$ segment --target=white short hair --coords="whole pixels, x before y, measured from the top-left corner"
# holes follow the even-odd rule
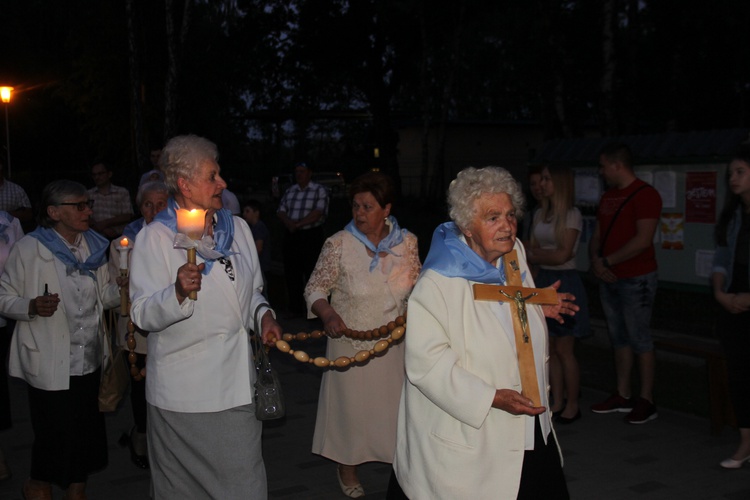
[[[475,214],[475,201],[483,195],[488,194],[504,193],[509,195],[518,220],[522,217],[525,202],[521,186],[508,171],[500,167],[490,166],[481,168],[468,167],[460,172],[450,185],[448,191],[449,216],[461,229],[468,230]]]
[[[171,194],[179,193],[177,182],[179,177],[191,180],[205,160],[218,161],[218,153],[216,145],[207,139],[194,135],[186,135],[171,138],[163,149],[160,157],[159,164],[165,176],[165,182]]]

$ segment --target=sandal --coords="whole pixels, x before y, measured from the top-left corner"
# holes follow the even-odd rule
[[[340,487],[342,491],[347,497],[354,498],[359,498],[365,495],[362,485],[358,483],[358,484],[351,486],[345,485],[341,479],[340,470],[339,466],[337,464],[337,477]]]

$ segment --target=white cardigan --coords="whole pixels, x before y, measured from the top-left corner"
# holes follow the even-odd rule
[[[146,395],[148,403],[166,410],[180,412],[216,412],[252,403],[254,394],[253,385],[256,379],[248,331],[253,328],[253,315],[257,306],[265,301],[262,292],[263,281],[252,233],[244,220],[234,217],[235,232],[230,257],[235,272],[235,282],[230,281],[222,263],[216,261],[208,274],[202,276],[202,287],[195,302],[186,298],[181,305],[176,299],[175,284],[178,269],[186,263],[186,250],[173,248],[174,233],[161,223],[151,223],[139,232],[132,252],[130,280],[131,316],[135,324],[149,332],[148,341]],[[269,308],[262,307],[259,313],[259,319]],[[204,261],[198,255],[198,263]]]
[[[62,281],[66,279],[65,265],[35,238],[26,235],[13,246],[0,279],[0,313],[17,321],[11,345],[9,371],[12,376],[21,378],[35,388],[51,391],[68,389],[70,373],[70,334],[64,301],[60,300],[57,311],[51,317],[28,316],[29,301],[43,294],[46,283],[51,293],[60,292]],[[109,283],[109,272],[106,264],[96,269],[97,297],[96,310],[100,317],[104,309],[116,306],[119,302],[118,285]],[[103,348],[103,358],[108,357],[108,350]],[[103,341],[103,329],[100,321],[100,333]]]
[[[400,404],[396,456],[393,464],[400,485],[411,500],[517,498],[525,447],[533,444],[534,417],[514,415],[491,407],[496,389],[509,388],[520,392],[521,384],[517,361],[510,305],[497,302],[474,301],[470,282],[462,278],[448,278],[428,269],[417,282],[408,302],[408,331],[405,338],[407,378]],[[527,310],[542,405],[548,407],[548,354],[546,325],[540,305],[528,305]],[[524,286],[534,287],[521,245],[517,245],[525,277]],[[548,439],[552,428],[548,411],[539,416],[543,435]]]

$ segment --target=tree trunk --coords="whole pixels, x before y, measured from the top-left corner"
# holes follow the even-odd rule
[[[637,88],[634,82],[638,82],[639,75],[638,54],[638,41],[641,34],[639,10],[640,0],[628,0],[628,19],[627,32],[628,36],[627,51],[627,61],[625,65],[627,73],[627,81],[632,82],[623,89],[623,106],[620,113],[617,114],[621,116],[620,121],[622,125],[618,129],[619,133],[630,134],[637,132],[638,128],[638,103]]]
[[[419,196],[424,202],[428,202],[429,196],[428,190],[431,183],[430,178],[429,143],[431,122],[430,107],[431,99],[430,86],[428,73],[429,45],[427,35],[427,28],[425,16],[425,6],[423,0],[419,5],[419,19],[420,37],[422,48],[422,57],[420,65],[420,73],[421,109],[422,126],[421,141],[421,158]]]
[[[608,136],[616,135],[617,131],[616,120],[614,105],[614,84],[616,67],[615,58],[615,46],[614,33],[616,14],[616,4],[615,0],[604,0],[603,5],[603,40],[602,44],[603,64],[603,71],[601,81],[601,92],[602,96],[601,101],[602,131],[603,135]]]
[[[454,81],[460,53],[466,8],[466,2],[459,2],[459,11],[456,21],[456,26],[450,52],[448,56],[449,65],[443,88],[440,105],[441,110],[436,140],[435,166],[433,180],[433,188],[430,194],[436,198],[442,197],[449,183],[452,179],[453,173],[446,167],[445,154],[447,135],[447,122],[449,118],[449,114]]]
[[[133,162],[136,168],[129,171],[135,173],[134,177],[147,170],[149,163],[148,149],[145,138],[142,105],[139,92],[142,86],[140,75],[140,62],[135,21],[135,16],[133,10],[133,0],[126,0],[126,7],[128,38],[129,52],[128,51],[129,63],[130,90],[131,124],[132,136],[131,140],[132,146]],[[133,184],[132,179],[128,179],[129,184]]]
[[[175,11],[173,0],[165,0],[167,45],[168,56],[167,71],[165,81],[165,101],[164,134],[165,141],[176,135],[178,129],[177,108],[177,90],[179,79],[180,61],[185,40],[188,30],[190,19],[190,10],[193,0],[184,0],[180,32],[175,31]]]
[[[555,114],[560,125],[563,137],[568,138],[573,136],[566,113],[565,90],[565,86],[563,72],[563,68],[558,67],[552,71],[554,71],[554,85],[553,89]]]

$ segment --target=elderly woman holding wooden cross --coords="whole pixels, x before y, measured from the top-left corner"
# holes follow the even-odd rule
[[[448,194],[451,222],[440,225],[435,231],[428,256],[408,304],[409,329],[405,357],[407,378],[400,403],[396,453],[388,498],[432,499],[479,498],[568,498],[561,457],[548,409],[547,333],[544,316],[562,320],[559,314],[574,314],[578,307],[571,302],[574,296],[555,292],[559,283],[544,289],[535,289],[522,244],[516,241],[517,220],[524,204],[520,186],[505,169],[494,167],[464,169],[451,184]]]

